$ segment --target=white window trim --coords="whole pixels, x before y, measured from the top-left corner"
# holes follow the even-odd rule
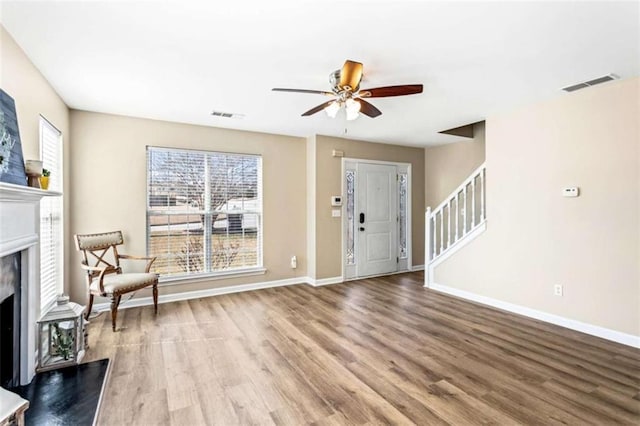
[[[181,284],[188,284],[205,281],[219,280],[240,277],[262,275],[268,272],[263,263],[264,257],[264,227],[263,172],[262,156],[258,154],[232,152],[200,150],[185,148],[170,148],[147,145],[146,150],[153,149],[153,150],[175,152],[183,152],[187,151],[196,153],[209,154],[213,153],[256,157],[260,159],[260,172],[258,176],[258,202],[259,208],[258,219],[259,229],[257,233],[257,265],[249,267],[207,272],[187,274],[183,274],[159,275],[159,281],[160,287]],[[147,222],[145,240],[146,238],[146,249],[147,255],[151,255],[149,251],[149,217],[156,214],[150,214],[148,207],[148,198],[149,182],[150,178],[148,164],[146,167],[147,178],[145,200],[145,209]],[[247,213],[255,214],[255,211],[247,211]],[[241,213],[245,211],[235,211],[232,213]]]
[[[248,267],[250,268],[235,269],[231,270],[197,274],[192,274],[161,276],[159,278],[159,282],[160,286],[179,284],[187,284],[205,281],[219,280],[240,277],[263,275],[267,272],[267,269],[263,267]]]
[[[59,190],[61,193],[64,186],[64,163],[63,146],[64,142],[62,132],[58,129],[48,120],[40,114],[39,119],[39,149],[40,159],[43,159],[44,154],[43,145],[43,132],[45,127],[49,127],[53,131],[58,133],[59,151],[59,170],[55,172],[60,174],[56,177],[60,179],[60,186]],[[56,294],[61,294],[64,290],[64,246],[63,242],[65,229],[64,228],[64,203],[63,196],[51,198],[52,202],[57,198],[59,199],[60,207],[60,221],[59,225],[60,233],[60,240],[58,244],[57,265],[57,277]],[[39,279],[40,285],[38,289],[38,298],[40,302],[40,309],[42,314],[46,312],[54,306],[56,302],[56,298],[50,301],[46,305],[42,306],[41,293],[42,295],[42,262],[40,262],[40,275]],[[39,226],[41,226],[42,218],[42,207],[40,211]],[[39,252],[39,258],[41,258],[41,252]],[[42,166],[46,169],[46,164]],[[41,245],[39,245],[39,250],[41,250]],[[40,236],[42,234],[40,229]]]

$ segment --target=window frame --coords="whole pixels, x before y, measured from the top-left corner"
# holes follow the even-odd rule
[[[151,151],[164,152],[203,154],[206,159],[208,155],[223,155],[249,157],[257,159],[257,210],[234,210],[232,214],[255,214],[257,218],[256,244],[257,248],[256,259],[256,265],[227,269],[198,272],[191,272],[164,274],[159,274],[159,284],[177,284],[181,282],[194,282],[224,279],[242,276],[260,275],[266,273],[263,261],[264,252],[263,247],[264,238],[263,219],[264,214],[263,185],[263,168],[262,155],[234,152],[214,151],[185,148],[163,147],[146,145],[146,188],[145,192],[146,240],[146,250],[147,256],[155,256],[151,251],[151,228],[150,217],[155,216],[171,216],[165,212],[151,212],[150,203],[151,176],[152,170],[149,160]],[[215,214],[220,214],[220,211],[214,211],[205,203],[205,211],[193,211],[177,212],[173,214],[205,215],[205,228],[211,223],[210,218]],[[213,258],[207,258],[208,252],[204,249],[203,256],[205,265],[210,263]],[[210,177],[205,166],[204,178],[206,182]],[[204,238],[210,237],[212,233],[203,233]],[[213,251],[209,250],[209,255],[213,255]],[[222,214],[230,214],[226,211]]]
[[[54,197],[45,197],[41,200],[39,216],[40,236],[39,246],[40,270],[39,296],[41,313],[45,313],[54,306],[58,295],[64,292],[64,247],[63,243],[64,239],[64,206],[63,195]],[[48,120],[43,116],[39,114],[39,153],[43,163],[43,168],[49,168],[53,175],[55,180],[51,179],[49,190],[62,192],[64,185],[64,157],[63,146],[64,142],[62,132]],[[42,253],[43,247],[43,226],[44,220],[43,216],[46,212],[46,206],[51,203],[51,210],[59,207],[59,217],[53,219],[51,211],[49,222],[51,233],[55,232],[54,221],[58,222],[58,240],[55,244],[54,250],[55,272],[55,296],[49,299],[45,305],[42,295],[46,293],[43,288],[44,279],[43,274],[46,265],[44,263],[45,257]],[[53,170],[50,164],[45,164],[44,133],[46,127],[49,132],[57,133],[56,144],[56,160],[59,170]],[[53,182],[60,183],[57,185]]]

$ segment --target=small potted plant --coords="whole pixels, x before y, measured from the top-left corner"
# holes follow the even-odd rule
[[[49,185],[50,171],[47,169],[43,169],[42,171],[42,175],[43,176],[39,177],[40,188],[44,190],[47,190]]]

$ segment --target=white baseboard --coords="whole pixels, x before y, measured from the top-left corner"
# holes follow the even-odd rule
[[[517,314],[588,334],[636,348],[640,348],[640,336],[636,336],[567,318],[507,302],[480,295],[441,284],[433,283],[429,285],[430,289],[500,309]]]
[[[263,282],[223,287],[163,295],[159,295],[158,300],[159,304],[214,296],[262,289],[308,283],[309,277],[297,277],[287,279]],[[119,309],[153,305],[153,298],[149,297],[134,298],[125,302],[120,305]],[[110,303],[100,303],[93,306],[96,311],[110,311]]]
[[[411,269],[409,270],[414,271],[423,271],[425,268],[424,264],[420,265],[412,265]]]
[[[320,279],[317,280],[309,277],[306,277],[306,283],[314,287],[317,287],[327,285],[336,284],[344,282],[344,280],[342,276],[338,276],[336,277],[332,277],[328,278]]]

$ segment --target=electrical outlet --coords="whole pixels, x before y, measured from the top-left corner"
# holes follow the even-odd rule
[[[554,295],[557,296],[563,296],[563,286],[560,284],[556,284],[554,287]]]

